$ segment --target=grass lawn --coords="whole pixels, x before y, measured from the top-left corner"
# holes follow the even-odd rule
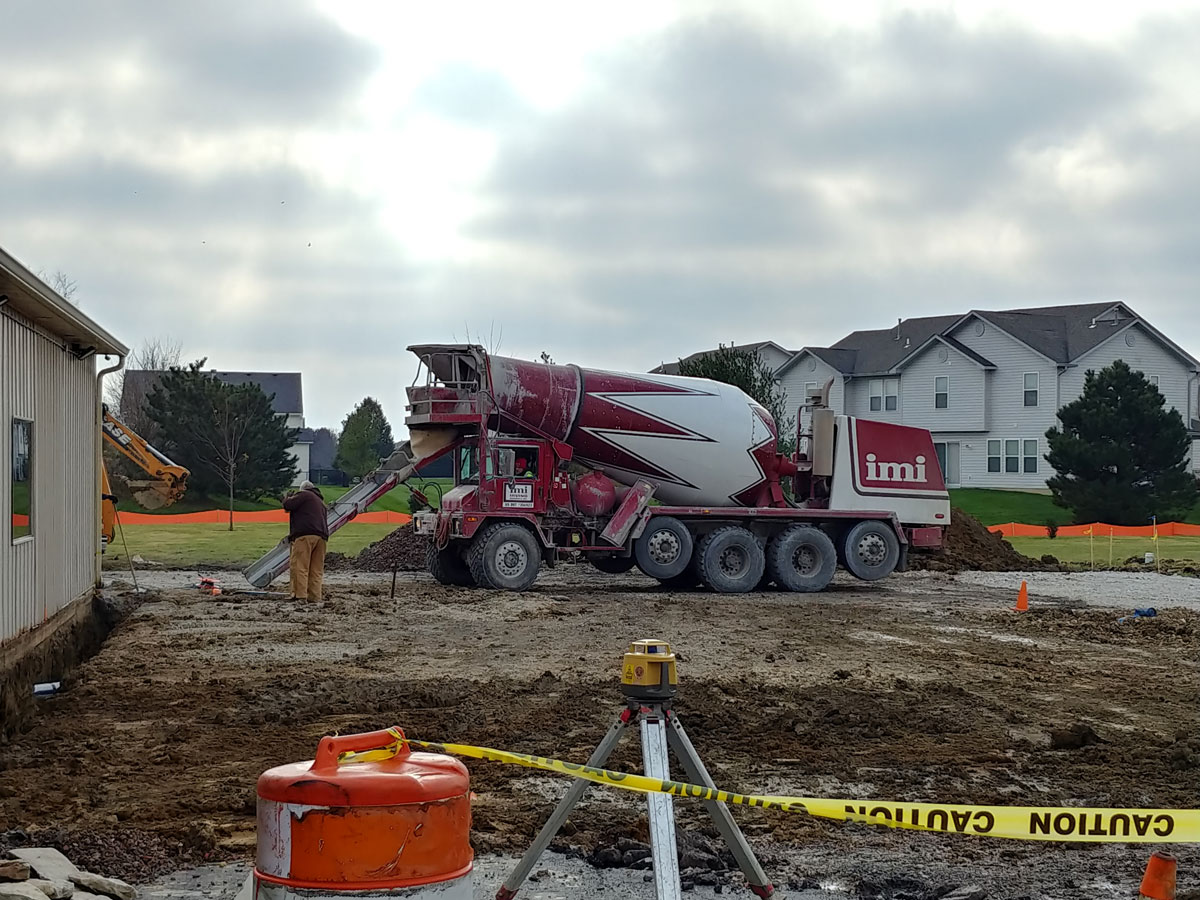
[[[1119,565],[1132,556],[1142,557],[1146,552],[1155,552],[1163,559],[1200,560],[1200,537],[1160,537],[1157,549],[1151,538],[1117,538],[1113,539],[1112,560]],[[1027,556],[1038,558],[1045,554],[1051,554],[1061,561],[1088,564],[1092,558],[1089,538],[1059,538],[1054,539],[1044,538],[1007,538],[1016,550]],[[1108,565],[1110,556],[1109,538],[1097,537],[1094,543],[1095,563]]]
[[[1022,492],[985,489],[956,489],[950,491],[952,504],[978,519],[987,526],[1014,522],[1035,525],[1045,525],[1050,519],[1061,525],[1073,524],[1074,517],[1071,511],[1056,506],[1049,495]],[[1179,521],[1200,525],[1200,503],[1188,515]]]
[[[232,533],[226,525],[208,524],[137,525],[124,526],[124,535],[130,555],[140,555],[144,560],[180,567],[209,566],[244,567],[274,546],[287,532],[286,526],[277,524],[253,524],[237,525]],[[332,535],[328,550],[355,555],[365,546],[382,538],[394,530],[396,526],[351,523]],[[104,556],[104,569],[127,569],[128,562],[119,532]]]

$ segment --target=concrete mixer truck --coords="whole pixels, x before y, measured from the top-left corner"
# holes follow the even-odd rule
[[[859,579],[876,580],[906,566],[909,552],[939,548],[950,516],[949,500],[928,430],[835,415],[828,407],[829,385],[805,400],[797,453],[781,454],[773,416],[740,389],[705,379],[622,373],[526,361],[493,355],[473,344],[411,346],[421,363],[416,380],[407,390],[410,441],[330,511],[331,532],[422,465],[450,453],[456,482],[441,498],[440,509],[416,513],[413,528],[430,539],[429,570],[441,584],[522,591],[533,585],[542,564],[585,560],[602,573],[619,574],[636,568],[670,588],[706,587],[717,592],[747,592],[773,584],[788,591],[815,592],[829,585],[839,564]],[[282,546],[246,571],[247,579],[262,586],[286,568],[286,547]]]

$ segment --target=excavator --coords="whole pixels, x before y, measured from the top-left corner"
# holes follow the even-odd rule
[[[104,437],[118,452],[131,461],[149,476],[147,480],[127,481],[135,499],[144,509],[157,509],[172,505],[185,494],[189,470],[176,464],[126,425],[112,415],[106,404],[102,410],[102,432]],[[102,547],[106,548],[115,536],[117,498],[112,490],[107,468],[101,464],[102,535]]]

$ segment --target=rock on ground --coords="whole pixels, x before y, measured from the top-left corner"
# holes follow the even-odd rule
[[[0,883],[0,900],[50,900],[45,893],[32,886],[27,882],[19,882],[17,883]]]
[[[68,882],[62,882],[32,878],[25,883],[29,886],[39,890],[51,900],[69,900],[74,892],[73,886]]]
[[[30,877],[31,871],[28,863],[18,860],[0,860],[0,882],[7,881],[25,881]]]
[[[118,879],[108,878],[86,872],[82,872],[71,876],[71,883],[90,891],[120,900],[135,900],[135,891],[133,887]]]
[[[78,874],[80,870],[61,852],[52,848],[21,848],[8,851],[10,855],[29,864],[30,868],[40,879],[69,885],[71,875]]]

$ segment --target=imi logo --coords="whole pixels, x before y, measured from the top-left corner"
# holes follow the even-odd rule
[[[925,456],[921,455],[916,456],[915,463],[887,462],[879,462],[875,453],[867,453],[866,458],[866,479],[873,481],[885,481],[907,483],[927,483],[927,460]]]

